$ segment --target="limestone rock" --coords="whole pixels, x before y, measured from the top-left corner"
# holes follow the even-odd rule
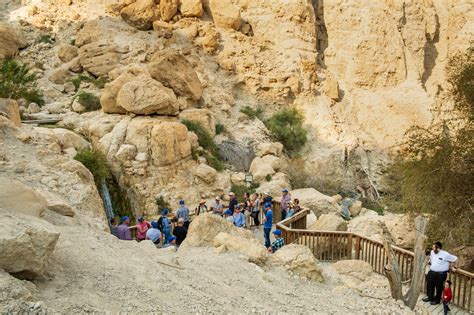
[[[167,87],[171,88],[177,95],[196,101],[201,98],[203,91],[201,83],[196,73],[190,63],[186,59],[185,57],[174,50],[167,50],[165,51],[156,53],[152,58],[150,63],[148,66],[148,71],[152,77]]]
[[[350,214],[351,212],[351,217],[355,217],[355,216],[359,215],[362,209],[362,202],[358,200],[354,202],[349,208]]]
[[[201,17],[204,13],[202,4],[201,0],[181,0],[180,3],[179,10],[183,16],[188,17]]]
[[[58,58],[64,63],[70,62],[73,59],[78,56],[78,48],[75,46],[68,44],[63,44],[59,47],[58,52]]]
[[[47,266],[48,260],[54,248],[59,237],[59,233],[54,231],[46,224],[42,225],[37,221],[32,218],[18,216],[11,212],[6,210],[2,210],[0,218],[0,223],[2,227],[0,230],[0,251],[3,255],[0,255],[0,267],[19,278],[24,279],[32,279],[44,275]]]
[[[159,6],[162,21],[170,21],[177,12],[178,8],[179,2],[178,0],[161,0]]]
[[[48,200],[48,210],[55,212],[64,216],[74,217],[75,215],[75,211],[70,205],[65,202],[61,200]]]
[[[205,213],[194,218],[188,230],[187,237],[180,247],[180,250],[192,247],[213,247],[215,238],[219,233],[223,232],[229,235],[244,239],[251,240],[255,239],[255,237],[251,231],[235,227],[233,224],[221,217],[210,213]]]
[[[303,245],[290,244],[284,246],[270,256],[269,263],[279,266],[282,266],[286,269],[312,281],[324,282],[324,278],[322,274],[323,270],[309,248]]]
[[[206,183],[211,184],[216,180],[217,172],[215,169],[205,164],[200,164],[195,170],[195,175]]]
[[[256,153],[258,157],[262,157],[266,155],[273,155],[278,157],[281,156],[283,148],[283,144],[276,142],[270,143],[272,142],[266,142],[264,143],[259,143],[257,146]]]
[[[266,179],[262,182],[260,184],[259,188],[257,188],[257,192],[261,193],[265,193],[268,192],[272,195],[274,196],[278,196],[280,195],[282,190],[286,188],[286,189],[290,189],[291,188],[289,176],[287,174],[280,172],[276,172],[278,173],[273,174],[270,181],[266,181]]]
[[[361,260],[341,260],[331,265],[339,274],[349,276],[355,278],[360,281],[365,281],[373,274],[372,267],[369,263]]]
[[[238,30],[242,24],[240,13],[240,8],[236,5],[230,0],[209,0],[209,8],[214,22],[217,26],[230,29]]]
[[[100,98],[100,102],[102,107],[102,110],[106,113],[115,113],[122,114],[126,113],[126,110],[120,106],[117,105],[117,96],[120,90],[124,84],[134,79],[134,75],[127,72],[124,72],[118,77],[113,81],[106,84]]]
[[[302,207],[308,208],[314,212],[318,218],[321,214],[328,213],[338,213],[340,210],[339,206],[334,203],[332,198],[319,192],[313,188],[304,188],[291,191],[292,198],[298,198]]]
[[[0,292],[2,292],[2,304],[11,307],[16,304],[26,304],[26,301],[31,301],[33,298],[32,290],[34,293],[35,286],[31,282],[27,281],[23,281],[12,276],[6,272],[0,269]]]
[[[23,48],[27,46],[27,42],[20,30],[4,22],[0,22],[0,42],[2,43],[0,47],[0,61],[7,57],[17,55],[19,48]]]
[[[253,175],[255,181],[260,182],[266,180],[266,177],[272,175],[276,172],[275,171],[271,165],[267,163],[266,162],[263,158],[255,157],[250,166],[249,172]]]
[[[21,120],[19,108],[18,104],[15,100],[9,99],[0,98],[0,116],[3,116],[10,120],[15,126],[20,127],[21,125]]]
[[[63,149],[69,148],[73,148],[79,151],[83,150],[90,147],[88,142],[83,138],[77,134],[72,131],[66,129],[60,128],[53,128],[52,131],[54,135]]]
[[[325,92],[325,94],[329,97],[334,100],[338,100],[340,96],[339,93],[339,86],[337,80],[335,80],[332,76],[328,76],[326,79],[324,86]]]
[[[50,75],[48,79],[52,82],[56,84],[64,84],[71,76],[68,70],[64,68],[59,68],[54,70],[53,71],[51,75]]]
[[[151,158],[152,157],[154,165],[159,166],[164,166],[173,164],[191,156],[191,145],[187,133],[187,128],[183,124],[176,122],[166,122],[164,121],[159,124],[154,126],[151,131],[151,141],[150,145],[152,152]]]
[[[4,177],[0,177],[0,209],[7,209],[17,213],[21,213],[36,217],[40,217],[46,209],[47,205],[46,199],[34,189],[16,180],[12,180]]]
[[[360,215],[349,222],[348,227],[348,231],[368,237],[379,241],[383,241],[383,227],[384,223],[381,217],[376,214],[375,215],[369,214],[371,215]]]
[[[134,159],[137,154],[137,150],[135,146],[134,145],[126,144],[122,144],[119,149],[115,155],[115,158],[121,161],[130,161]]]
[[[258,239],[243,238],[239,236],[234,234],[233,235],[223,232],[221,232],[215,236],[214,241],[214,246],[222,251],[224,250],[241,253],[247,257],[249,261],[259,265],[263,265],[267,259],[268,255],[267,251],[263,245],[259,244]]]
[[[388,229],[396,245],[403,248],[408,249],[413,249],[415,241],[415,230],[414,219],[407,215],[402,215],[386,213],[383,217],[384,222]]]
[[[79,52],[79,61],[82,67],[94,75],[98,77],[103,76],[107,76],[109,72],[116,67],[120,60],[121,54],[115,46],[111,42],[105,41],[98,41],[90,43],[80,47]]]
[[[215,127],[216,121],[213,113],[207,109],[191,108],[193,109],[187,109],[180,112],[179,117],[181,120],[185,119],[187,120],[199,122],[211,135],[215,135]]]
[[[322,214],[313,225],[311,225],[308,229],[312,230],[329,231],[347,231],[347,222],[338,214],[332,213],[328,213],[326,214]]]
[[[127,111],[135,114],[148,115],[154,113],[168,115],[174,115],[178,113],[179,109],[176,97],[171,89],[167,88],[157,81],[145,75],[141,75],[126,83],[122,86],[117,95],[116,104]]]
[[[140,30],[147,30],[152,28],[152,23],[160,18],[160,11],[158,5],[157,6],[153,0],[138,0],[121,9],[120,14],[124,21],[134,27]]]
[[[261,158],[262,162],[271,166],[275,171],[279,171],[283,168],[284,164],[284,163],[283,159],[280,158],[273,155],[266,155]]]

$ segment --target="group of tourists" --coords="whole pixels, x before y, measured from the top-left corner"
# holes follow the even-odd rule
[[[263,224],[264,245],[270,252],[274,252],[284,245],[284,241],[281,230],[274,230],[273,233],[275,240],[272,244],[270,238],[273,226],[273,198],[270,193],[261,194],[257,193],[252,194],[248,193],[244,193],[240,203],[234,192],[229,192],[229,203],[225,206],[218,195],[209,207],[206,200],[202,199],[194,210],[194,215],[197,216],[208,212],[220,216],[238,228],[250,228],[252,219],[255,229],[259,229],[261,224]],[[189,208],[187,207],[184,198],[178,201],[179,206],[175,213],[171,213],[166,209],[162,209],[160,219],[149,222],[142,216],[137,217],[137,224],[133,226],[130,225],[130,218],[127,216],[122,216],[120,225],[116,225],[116,221],[113,217],[110,222],[112,234],[122,240],[133,240],[131,230],[136,230],[136,239],[139,243],[144,240],[150,240],[158,247],[164,248],[172,246],[179,247],[186,237],[191,221],[191,214]],[[283,189],[280,204],[282,220],[291,216],[301,210],[298,199],[292,200],[290,195],[287,189]],[[177,223],[173,228],[173,222]]]

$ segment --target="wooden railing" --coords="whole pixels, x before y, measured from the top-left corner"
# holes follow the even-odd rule
[[[311,211],[306,209],[289,218],[277,223],[277,228],[282,230],[282,236],[287,244],[295,243],[307,246],[318,260],[325,261],[334,261],[352,259],[363,260],[370,264],[375,272],[380,274],[384,274],[384,267],[387,263],[387,259],[382,242],[376,241],[361,235],[349,232],[333,231],[326,231],[306,230],[306,217]],[[463,270],[459,270],[455,273],[449,273],[448,277],[452,282],[453,299],[452,303],[461,308],[468,311],[474,310],[474,303],[473,299],[474,291],[473,282],[474,274]],[[395,254],[398,260],[402,276],[402,281],[408,281],[413,277],[414,253],[396,246],[392,246]],[[423,283],[423,290],[426,286]]]

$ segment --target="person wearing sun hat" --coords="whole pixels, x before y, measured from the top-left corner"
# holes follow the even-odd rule
[[[275,240],[268,249],[268,250],[270,253],[274,253],[279,249],[284,246],[284,240],[282,237],[282,231],[278,229],[276,229],[273,233],[275,237]]]
[[[206,204],[206,200],[205,199],[201,199],[199,204],[196,208],[195,210],[195,214],[198,216],[199,215],[207,212],[208,210],[208,208]]]
[[[215,201],[212,205],[211,210],[212,208],[212,213],[215,214],[222,216],[223,214],[223,205],[219,196],[216,196]]]
[[[287,214],[288,207],[290,202],[291,202],[291,197],[289,194],[288,188],[287,190],[286,188],[282,190],[282,196],[280,202],[281,215],[281,219],[283,220],[286,218]]]

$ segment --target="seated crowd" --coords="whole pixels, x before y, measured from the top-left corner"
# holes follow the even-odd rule
[[[268,193],[262,194],[256,193],[252,194],[246,193],[243,196],[243,201],[239,202],[235,194],[232,192],[229,192],[229,204],[225,207],[218,195],[209,208],[205,199],[202,199],[194,211],[195,216],[208,212],[222,217],[229,222],[239,228],[250,228],[250,221],[253,221],[253,226],[258,230],[263,223],[264,244],[268,251],[273,253],[284,245],[284,241],[281,230],[274,230],[273,233],[275,240],[272,244],[270,241],[270,236],[273,225],[273,197]],[[170,212],[166,209],[162,210],[160,218],[149,222],[145,220],[144,216],[138,216],[136,225],[130,227],[130,218],[126,216],[121,217],[121,224],[117,226],[114,217],[110,221],[112,234],[122,240],[133,240],[131,230],[136,230],[136,239],[139,243],[144,240],[149,240],[157,246],[162,248],[173,247],[178,248],[185,239],[191,222],[191,214],[183,199],[180,199],[178,209],[174,212]],[[280,202],[281,216],[282,220],[290,217],[301,210],[298,199],[292,200],[288,190],[284,188]]]

